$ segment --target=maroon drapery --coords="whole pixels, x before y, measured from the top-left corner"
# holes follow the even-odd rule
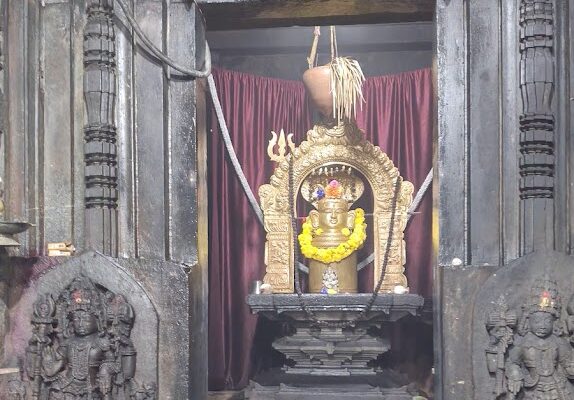
[[[251,354],[257,319],[251,315],[245,301],[251,282],[263,277],[265,269],[263,259],[264,231],[251,209],[225,152],[214,111],[211,117],[211,128],[208,163],[210,187],[209,268],[209,384],[211,390],[243,388],[247,383],[251,372]],[[236,153],[249,183],[255,194],[260,185],[268,182],[273,170],[273,163],[269,161],[266,151],[271,131],[293,133],[295,143],[301,142],[312,125],[312,119],[303,86],[300,82],[261,77],[216,68],[213,73],[225,117]],[[357,119],[359,126],[366,131],[367,139],[380,146],[392,159],[405,179],[411,181],[417,191],[432,165],[432,85],[430,69],[424,69],[396,75],[368,78],[364,86],[366,104]],[[431,296],[431,197],[428,193],[406,230],[407,252],[407,275],[412,292]],[[362,279],[372,282],[372,266],[361,273]],[[372,287],[372,283],[363,283],[363,287]]]

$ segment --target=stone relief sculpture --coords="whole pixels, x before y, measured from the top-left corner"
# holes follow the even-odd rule
[[[33,331],[26,353],[25,369],[29,381],[22,383],[14,383],[11,387],[15,388],[10,395],[16,399],[79,400],[156,400],[156,389],[153,383],[140,386],[135,382],[136,360],[137,352],[130,337],[135,318],[134,310],[123,295],[114,293],[96,284],[86,277],[77,277],[57,296],[41,295],[34,305],[32,321]],[[28,386],[27,390],[23,388],[24,384]]]
[[[488,371],[495,377],[495,385],[494,390],[495,398],[498,398],[506,392],[505,365],[505,356],[509,347],[513,342],[513,330],[516,326],[517,320],[516,312],[509,311],[504,297],[500,297],[494,309],[488,314],[487,319],[486,326],[490,339],[488,347],[486,351]]]
[[[13,380],[9,382],[7,390],[7,399],[10,400],[22,400],[26,399],[26,389],[24,385],[21,381],[17,380]]]
[[[87,0],[86,5],[86,24],[84,30],[84,95],[86,115],[84,156],[85,164],[85,197],[86,217],[88,221],[86,239],[90,247],[110,256],[117,255],[117,233],[118,183],[117,128],[115,115],[117,76],[116,53],[116,29],[114,19],[114,0]]]
[[[567,313],[566,323],[565,328],[567,330],[569,339],[571,345],[574,345],[574,294],[570,299],[566,309]]]
[[[486,351],[488,370],[496,378],[493,391],[494,399],[555,400],[568,400],[573,398],[573,392],[570,380],[574,380],[574,362],[571,338],[572,316],[574,295],[567,308],[568,316],[565,321],[562,317],[562,303],[557,285],[554,281],[546,280],[534,285],[522,308],[522,315],[518,324],[516,324],[516,313],[509,311],[504,302],[499,302],[488,315],[486,326],[490,336],[490,342]]]

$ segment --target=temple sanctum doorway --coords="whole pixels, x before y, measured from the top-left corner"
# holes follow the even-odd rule
[[[521,399],[574,399],[573,189],[571,182],[573,109],[572,79],[574,7],[571,0],[308,0],[0,0],[0,399],[152,400],[227,399]]]
[[[228,25],[222,22],[226,18],[208,6],[205,11],[214,68],[213,76],[226,126],[223,130],[215,112],[208,114],[209,141],[208,164],[210,202],[210,304],[209,383],[212,397],[261,398],[304,397],[317,390],[333,398],[349,398],[367,393],[374,398],[432,398],[433,364],[432,321],[432,161],[434,113],[433,63],[435,28],[431,13],[412,22],[374,23],[382,16],[369,15],[365,24],[326,26],[281,26],[251,29],[252,25],[235,19]],[[282,178],[287,186],[288,168],[280,175],[282,156],[294,151],[306,139],[309,155],[332,151],[332,155],[315,161],[296,158],[301,165],[316,165],[305,172],[294,165],[294,189],[298,220],[291,232],[301,233],[305,216],[310,222],[317,206],[319,222],[322,208],[313,197],[318,188],[336,180],[345,194],[344,207],[350,210],[346,219],[356,218],[358,208],[365,214],[366,238],[359,250],[339,263],[325,264],[302,255],[303,244],[290,245],[292,233],[281,236],[279,226],[290,225],[289,214],[275,214],[267,199],[277,196],[288,204],[289,190],[276,194]],[[362,156],[338,154],[337,148],[315,147],[313,128],[319,136],[325,119],[313,104],[300,78],[311,65],[329,64],[333,46],[339,55],[357,60],[366,79],[361,90],[366,100],[357,104],[356,131],[344,133],[346,143]],[[366,307],[381,276],[396,173],[404,178],[403,190],[396,205],[397,232],[380,292],[365,322],[351,322]],[[320,327],[302,307],[317,301],[315,313],[320,312],[323,322],[341,323],[341,327]],[[389,165],[368,154],[370,143],[379,147]],[[231,164],[226,148],[231,142],[238,164]],[[293,25],[295,20],[258,22],[254,24]],[[292,268],[283,282],[282,265],[298,265],[299,271]],[[288,251],[296,245],[300,256],[289,261]],[[346,242],[343,238],[317,246],[327,248]],[[281,132],[294,135],[281,146]],[[300,279],[302,295],[298,301],[296,280]],[[350,221],[349,232],[358,232]],[[312,232],[328,230],[325,225]],[[258,203],[250,205],[249,195]]]

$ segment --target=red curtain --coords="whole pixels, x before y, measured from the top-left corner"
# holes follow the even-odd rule
[[[414,196],[423,183],[432,166],[432,137],[433,109],[432,76],[430,68],[393,75],[368,78],[363,87],[363,92],[366,102],[357,114],[357,124],[365,132],[367,140],[379,146],[391,159],[405,180],[414,184]],[[432,197],[430,188],[426,193],[416,212],[420,213],[412,216],[405,232],[407,262],[405,268],[411,292],[430,298],[432,291],[432,250],[431,235]],[[362,285],[364,291],[373,289],[373,268],[371,264],[360,276],[361,282],[368,282]]]
[[[227,156],[220,135],[214,111],[210,119],[211,128],[208,163],[210,187],[209,268],[209,384],[211,390],[236,389],[246,386],[251,373],[253,341],[257,322],[245,302],[251,282],[262,278],[265,270],[263,259],[264,231],[251,209]],[[273,170],[273,163],[269,161],[266,150],[271,131],[293,133],[295,143],[299,143],[312,126],[312,116],[301,82],[261,77],[216,68],[213,73],[225,117],[234,147],[247,179],[255,194],[260,185],[268,182]],[[366,131],[367,139],[380,146],[392,159],[404,178],[412,182],[417,192],[431,166],[432,158],[432,85],[430,69],[425,69],[396,75],[368,78],[364,86],[365,104],[357,119],[359,126]],[[407,274],[411,291],[427,297],[431,294],[431,198],[430,190],[406,230],[407,250]],[[372,282],[372,266],[361,273],[363,280]],[[373,287],[371,282],[362,287]]]

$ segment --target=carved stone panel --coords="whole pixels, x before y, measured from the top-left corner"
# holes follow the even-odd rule
[[[84,276],[78,276],[66,288],[59,293],[40,295],[35,303],[32,320],[32,335],[26,350],[25,367],[30,389],[31,398],[63,399],[67,398],[76,399],[90,398],[101,399],[123,399],[134,398],[138,392],[145,393],[145,399],[155,399],[155,391],[153,383],[139,386],[135,380],[137,351],[130,337],[136,315],[132,306],[123,295],[114,293]]]
[[[19,334],[9,339],[11,356],[18,359],[23,371],[23,384],[10,384],[7,389],[22,388],[27,394],[20,400],[29,399],[65,400],[72,399],[124,400],[131,399],[157,399],[158,319],[156,311],[150,299],[137,282],[121,267],[109,259],[95,253],[87,253],[68,262],[54,267],[44,274],[20,297],[21,308],[13,310],[23,317],[13,323],[12,329]]]
[[[475,393],[474,399],[535,399],[564,400],[573,398],[574,360],[573,336],[574,328],[574,280],[572,274],[574,258],[561,253],[548,251],[534,253],[518,260],[510,266],[501,268],[485,284],[478,294],[474,309],[472,361]]]
[[[555,139],[555,116],[553,102],[555,87],[555,32],[553,0],[522,0],[520,6],[520,89],[522,101],[522,112],[519,119],[520,133],[520,153],[519,162],[520,184],[520,208],[522,223],[522,253],[525,254],[553,244],[552,238],[554,234],[553,225],[556,166],[555,160],[556,146],[560,141]],[[537,229],[543,221],[549,221],[547,229]]]
[[[84,130],[85,136],[85,196],[87,239],[89,247],[113,256],[117,254],[117,210],[118,204],[117,181],[117,157],[115,113],[116,93],[116,70],[115,29],[113,19],[113,0],[88,0],[86,9],[87,20],[84,32],[84,91],[87,120]]]

